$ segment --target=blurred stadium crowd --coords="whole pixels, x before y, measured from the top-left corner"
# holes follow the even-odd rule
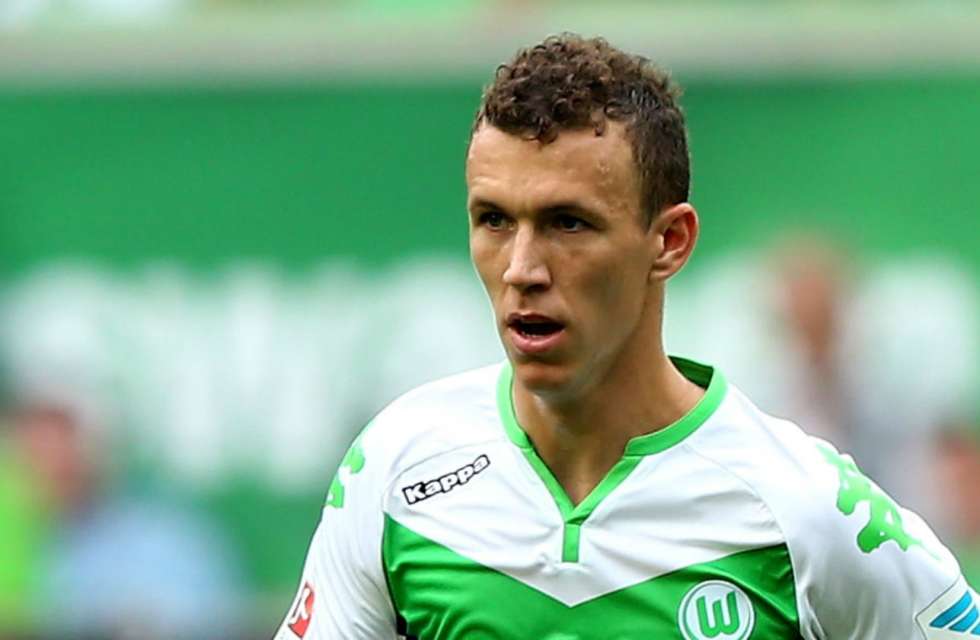
[[[185,113],[173,94],[133,91],[118,102],[108,93],[49,94],[5,86],[0,76],[0,148],[12,162],[0,163],[0,638],[168,639],[173,638],[268,638],[287,608],[333,467],[360,426],[393,397],[423,381],[502,358],[485,300],[465,256],[465,234],[443,230],[460,201],[459,161],[479,81],[455,94],[436,81],[433,93],[398,93],[394,108],[370,85],[310,102],[290,86],[265,93],[192,93]],[[834,188],[872,194],[844,212],[815,209],[782,219],[804,193],[823,195],[819,162],[833,165],[832,147],[874,151],[893,125],[838,141],[818,128],[833,94],[819,81],[803,90],[792,76],[759,121],[766,132],[784,116],[802,141],[765,141],[711,111],[721,90],[731,115],[758,113],[747,96],[760,80],[733,76],[706,81],[694,102],[695,203],[706,202],[704,247],[669,292],[666,333],[670,352],[716,364],[767,411],[793,419],[815,435],[832,441],[901,502],[924,515],[957,554],[972,584],[980,584],[980,246],[969,206],[935,206],[941,221],[923,225],[919,203],[901,211],[909,194],[964,194],[956,202],[975,203],[974,125],[937,127],[936,140],[960,143],[960,155],[912,141],[912,159],[878,158],[889,169],[845,172]],[[145,20],[266,5],[257,0],[0,0],[0,28],[16,29],[82,18]],[[392,10],[517,6],[511,0],[290,0],[288,7],[358,6]],[[840,118],[880,119],[874,105],[893,102],[900,91],[871,79],[875,99],[855,94]],[[373,110],[375,139],[343,138],[367,104]],[[944,88],[924,82],[923,100],[940,106],[942,123],[968,118],[934,96]],[[906,121],[899,101],[896,144],[903,145],[923,127]],[[765,144],[791,147],[780,163],[755,154]],[[312,210],[313,226],[288,228],[294,210]],[[953,158],[941,168],[916,168],[915,157]],[[318,110],[325,103],[342,112],[332,130]],[[808,158],[813,144],[818,163],[794,172],[792,158]],[[863,5],[937,6],[930,1],[869,2]],[[180,212],[180,205],[206,200],[205,214]],[[413,121],[433,108],[426,101],[443,101],[429,124]],[[909,235],[920,236],[928,251],[907,252]],[[266,116],[298,123],[263,131]],[[123,118],[132,107],[161,127]],[[33,127],[25,140],[13,133],[15,119]],[[309,150],[319,148],[343,152],[328,162]],[[87,104],[97,94],[109,104],[103,114]],[[256,259],[264,237],[281,245]],[[189,199],[147,203],[186,189]],[[407,167],[402,183],[378,174]],[[743,194],[741,183],[753,180],[763,195]],[[119,228],[119,238],[100,244],[99,233]],[[219,257],[203,268],[194,261],[210,251]],[[95,113],[108,131],[84,128]],[[760,241],[751,229],[773,227],[776,232]],[[870,216],[868,226],[846,227],[858,215]],[[970,68],[964,86],[975,89],[978,72]],[[741,222],[772,197],[754,223]],[[839,226],[817,227],[824,213]],[[620,2],[621,21],[635,3]],[[302,269],[286,263],[303,252]],[[713,149],[711,130],[726,140]]]

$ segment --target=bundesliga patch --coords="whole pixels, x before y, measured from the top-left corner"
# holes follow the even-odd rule
[[[305,582],[301,590],[294,606],[287,620],[287,627],[299,638],[303,638],[307,632],[312,618],[315,598],[315,593],[313,587],[309,582]]]
[[[924,610],[916,616],[916,622],[927,640],[964,640],[971,637],[980,637],[980,599],[961,576],[954,585],[935,600]]]

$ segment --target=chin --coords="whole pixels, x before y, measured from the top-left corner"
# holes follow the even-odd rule
[[[514,380],[527,390],[537,395],[548,395],[561,394],[569,389],[572,384],[574,377],[572,367],[565,363],[545,362],[547,361],[522,358],[510,358],[514,373]]]

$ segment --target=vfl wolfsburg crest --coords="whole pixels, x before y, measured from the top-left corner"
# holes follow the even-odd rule
[[[729,582],[714,580],[700,583],[688,592],[680,606],[678,618],[679,627],[686,640],[746,640],[754,629],[755,617],[751,601],[743,591]]]

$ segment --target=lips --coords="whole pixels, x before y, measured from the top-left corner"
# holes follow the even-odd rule
[[[507,318],[507,326],[511,341],[515,348],[526,354],[541,354],[555,347],[561,340],[565,333],[565,325],[558,320],[542,314],[534,313],[512,313]]]
[[[507,326],[525,335],[532,336],[546,336],[552,333],[562,330],[564,327],[561,322],[545,315],[534,313],[511,313],[507,319]]]

